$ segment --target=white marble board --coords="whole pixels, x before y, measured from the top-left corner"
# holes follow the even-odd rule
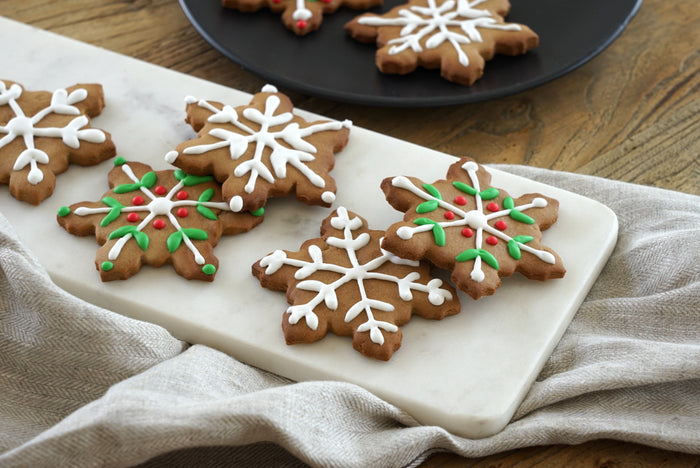
[[[617,221],[613,211],[593,200],[492,169],[494,183],[516,196],[533,190],[560,199],[560,220],[544,234],[544,244],[559,252],[568,270],[565,278],[542,283],[516,276],[506,279],[496,295],[475,301],[462,294],[462,313],[438,322],[415,318],[403,328],[403,345],[388,363],[367,359],[352,349],[350,338],[328,336],[317,344],[285,346],[280,324],[286,305],[285,294],[262,289],[250,273],[251,264],[274,249],[297,250],[306,238],[317,237],[321,221],[331,210],[306,206],[290,199],[269,201],[264,223],[247,234],[222,238],[215,250],[221,266],[213,284],[184,280],[169,267],[158,269],[145,267],[131,280],[101,283],[94,265],[96,240],[69,235],[54,221],[58,207],[79,201],[98,199],[106,190],[106,175],[113,165],[109,160],[92,168],[73,167],[59,177],[54,194],[37,208],[14,200],[5,185],[0,185],[0,209],[60,287],[81,298],[127,316],[160,324],[182,339],[218,348],[245,362],[297,380],[332,379],[355,383],[408,412],[423,424],[438,425],[458,435],[477,438],[495,434],[507,424],[607,260],[617,238]],[[107,107],[92,123],[111,132],[120,156],[149,163],[157,170],[170,168],[162,157],[179,143],[195,135],[184,122],[184,96],[189,95],[241,106],[250,100],[247,94],[0,18],[0,41],[14,45],[0,51],[3,78],[18,81],[30,89],[51,89],[96,81],[104,85]],[[382,229],[402,217],[385,202],[378,183],[388,175],[413,175],[430,182],[442,178],[453,157],[359,128],[352,128],[349,146],[339,155],[333,174],[340,189],[334,207],[344,206],[368,219],[371,228]]]

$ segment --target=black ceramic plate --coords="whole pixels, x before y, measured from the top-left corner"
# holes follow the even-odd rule
[[[619,35],[641,5],[642,0],[512,0],[512,9],[506,21],[528,24],[540,37],[540,46],[525,55],[516,57],[497,56],[486,64],[484,76],[471,87],[457,85],[440,78],[438,70],[419,69],[409,75],[397,76],[381,74],[374,65],[375,45],[355,42],[344,31],[342,26],[361,12],[344,8],[325,16],[320,29],[303,37],[298,37],[282,25],[280,16],[265,9],[255,13],[242,13],[223,8],[219,0],[180,0],[180,4],[193,25],[205,39],[227,57],[271,83],[310,95],[359,104],[408,107],[433,106],[474,102],[501,97],[535,87],[565,74],[586,62],[598,54]],[[385,0],[383,7],[370,10],[378,14],[406,1],[402,0]]]

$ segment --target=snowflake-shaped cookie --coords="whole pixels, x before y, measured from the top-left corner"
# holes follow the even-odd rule
[[[544,280],[563,277],[565,270],[559,256],[541,243],[542,231],[549,228],[558,217],[558,201],[539,194],[527,194],[513,200],[505,190],[490,186],[491,175],[477,163],[466,157],[449,167],[447,179],[428,184],[416,179],[402,176],[385,179],[381,185],[387,199],[396,210],[405,212],[404,221],[392,225],[387,231],[382,247],[406,258],[428,260],[439,267],[453,270],[452,281],[474,299],[494,293],[501,283],[501,277],[507,277],[518,271],[531,279]]]
[[[96,266],[103,281],[126,279],[138,272],[142,264],[158,267],[170,262],[178,274],[188,279],[213,281],[219,262],[212,251],[221,236],[246,232],[262,222],[262,209],[254,213],[233,213],[221,195],[220,185],[208,176],[191,176],[179,170],[152,171],[150,166],[117,158],[108,178],[110,189],[98,202],[79,202],[59,210],[57,220],[69,233],[81,236],[94,235],[101,246],[96,253]]]
[[[335,162],[334,153],[343,149],[347,143],[351,122],[326,121],[308,122],[292,112],[293,106],[288,97],[278,92],[274,86],[266,85],[261,92],[256,94],[249,105],[235,108],[218,103],[187,97],[187,120],[198,134],[198,138],[183,143],[165,156],[166,161],[192,174],[202,175],[211,174],[223,185],[223,194],[233,211],[261,209],[268,198],[284,196],[294,192],[299,200],[309,204],[328,206],[335,200],[336,185],[329,173]]]
[[[324,220],[321,230],[322,238],[307,240],[298,252],[278,250],[253,264],[253,273],[264,287],[275,290],[286,290],[289,307],[283,317],[283,331],[288,344],[318,341],[329,331],[342,336],[353,336],[353,347],[362,354],[387,361],[401,345],[402,334],[399,327],[409,321],[412,313],[431,319],[440,319],[459,312],[459,303],[455,291],[441,280],[430,276],[430,268],[427,263],[405,260],[381,249],[380,244],[384,231],[369,230],[364,219],[341,207]]]
[[[526,25],[503,22],[510,8],[509,0],[410,0],[405,4],[394,8],[383,15],[363,14],[346,24],[345,29],[355,40],[368,43],[376,42],[378,48],[375,60],[380,71],[391,74],[407,74],[420,67],[431,69],[440,68],[443,78],[456,83],[469,86],[482,76],[485,62],[496,54],[513,55],[523,54],[537,46],[540,38]]]
[[[254,12],[264,7],[268,8],[274,13],[282,13],[282,21],[286,28],[298,35],[303,36],[319,28],[323,19],[323,15],[333,13],[338,10],[341,6],[361,10],[367,9],[381,4],[383,0],[221,0],[224,7],[244,12]]]
[[[108,133],[91,127],[89,118],[100,114],[104,104],[102,86],[95,84],[79,85],[57,90],[52,93],[44,91],[33,92],[24,90],[20,84],[0,80],[0,183],[8,184],[10,192],[17,199],[36,205],[51,195],[55,187],[56,175],[66,171],[69,164],[90,165],[96,164],[114,156],[116,151]]]

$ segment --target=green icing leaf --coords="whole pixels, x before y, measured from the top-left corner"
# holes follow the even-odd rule
[[[114,159],[114,165],[116,166],[120,166],[126,163],[126,159],[120,156]]]
[[[176,169],[173,174],[176,179],[176,180],[181,181],[188,175],[182,170],[180,169]]]
[[[453,181],[453,186],[459,190],[473,196],[477,194],[477,190],[470,186],[462,182],[456,181],[454,183]]]
[[[105,227],[118,218],[121,213],[121,209],[125,207],[112,197],[105,197],[101,200],[104,204],[112,208],[108,213],[102,220],[100,224],[103,227]]]
[[[140,183],[142,187],[150,188],[156,183],[157,177],[155,173],[156,172],[150,172],[146,173],[142,178]]]
[[[526,224],[533,224],[535,223],[534,219],[530,217],[515,209],[511,209],[509,216],[513,219],[519,222]]]
[[[262,207],[250,212],[250,214],[254,216],[259,217],[264,215],[264,207]]]
[[[200,196],[198,200],[200,202],[206,202],[210,201],[214,194],[214,189],[212,188],[208,188],[210,189],[205,190]]]
[[[439,205],[437,200],[428,200],[418,205],[416,209],[416,212],[422,214],[431,212],[437,209]]]
[[[518,236],[514,236],[513,239],[514,240],[519,243],[524,244],[533,240],[533,238],[532,236],[522,235],[516,235]]]
[[[134,184],[125,184],[119,185],[114,188],[114,192],[118,194],[121,194],[130,192],[138,190],[142,187],[140,183],[136,183]]]
[[[218,219],[216,215],[212,210],[205,206],[199,203],[196,206],[197,211],[203,216],[206,218],[213,220],[217,220]]]
[[[514,207],[514,201],[512,197],[506,197],[503,201],[503,205],[505,209],[513,209]]]
[[[168,250],[172,253],[176,251],[180,245],[183,239],[183,232],[179,230],[172,233],[167,239],[166,243]]]
[[[57,211],[58,216],[63,217],[68,216],[71,212],[70,208],[67,206],[63,206],[59,208],[58,213]]]
[[[207,232],[201,229],[193,228],[184,228],[186,229],[182,229],[182,232],[189,238],[196,240],[204,240],[208,239],[208,235]]]
[[[510,256],[516,260],[520,260],[521,256],[521,252],[518,244],[514,237],[513,239],[509,240],[507,244],[507,248],[510,255]]]
[[[142,250],[147,250],[149,243],[149,239],[148,235],[143,232],[137,231],[135,231],[132,233],[137,243]]]
[[[432,231],[436,245],[443,247],[446,243],[446,237],[445,232],[441,225],[437,222],[428,218],[418,218],[414,220],[414,224],[421,225],[432,224]]]
[[[212,176],[201,176],[187,175],[180,181],[186,186],[191,186],[206,182],[212,181],[214,180]]]
[[[473,260],[479,256],[479,252],[478,249],[469,249],[464,251],[456,256],[455,260],[459,262],[463,262]]]
[[[136,232],[136,228],[135,226],[127,225],[128,226],[123,226],[119,228],[118,228],[110,234],[108,238],[111,240],[111,239],[120,238],[132,233]]]
[[[490,200],[495,198],[498,197],[499,193],[498,189],[494,188],[495,187],[491,187],[489,188],[484,190],[480,192],[479,193],[481,199],[486,200]]]
[[[479,255],[482,259],[482,260],[493,268],[497,270],[499,269],[499,265],[497,260],[494,255],[487,251],[482,249],[479,249]]]
[[[455,259],[460,262],[468,261],[473,260],[479,257],[486,263],[498,271],[499,265],[495,257],[489,252],[483,249],[468,249],[457,255]]]
[[[423,184],[423,188],[431,195],[439,200],[442,200],[442,197],[438,189],[431,185],[426,183],[427,184]]]

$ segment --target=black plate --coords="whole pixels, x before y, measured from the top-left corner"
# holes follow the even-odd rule
[[[193,25],[206,40],[228,58],[271,83],[310,95],[359,104],[408,107],[434,106],[474,102],[496,98],[515,93],[540,85],[565,74],[583,64],[598,54],[618,36],[640,7],[643,0],[512,0],[512,9],[506,21],[526,24],[540,35],[540,46],[525,55],[516,57],[497,56],[486,64],[484,76],[471,87],[457,85],[440,78],[438,70],[419,69],[409,75],[397,76],[381,74],[374,65],[375,45],[357,43],[344,32],[343,25],[361,12],[344,8],[325,16],[320,29],[303,37],[298,37],[282,25],[280,16],[265,9],[255,13],[242,13],[221,7],[219,0],[180,0],[180,4]],[[385,0],[384,6],[370,11],[381,13],[406,0]]]

